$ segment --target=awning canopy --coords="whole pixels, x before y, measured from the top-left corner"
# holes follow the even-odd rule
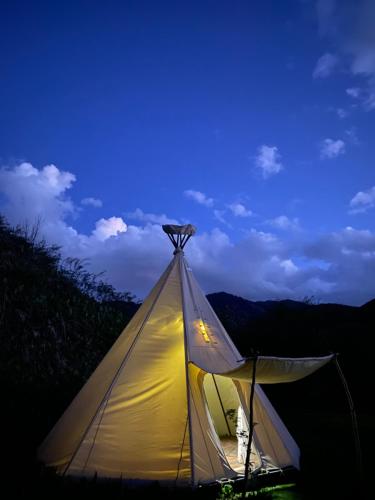
[[[329,355],[322,357],[296,358],[266,357],[262,356],[256,357],[256,383],[263,384],[271,384],[293,382],[301,379],[311,374],[328,363],[335,355]],[[253,367],[255,358],[251,358],[245,360],[238,368],[224,373],[218,373],[218,375],[244,381],[251,382],[253,375]]]

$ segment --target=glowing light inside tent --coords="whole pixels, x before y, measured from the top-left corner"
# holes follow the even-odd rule
[[[206,328],[202,320],[201,322],[200,320],[199,324],[199,328],[200,332],[202,335],[206,343],[209,343],[210,341],[210,339]]]

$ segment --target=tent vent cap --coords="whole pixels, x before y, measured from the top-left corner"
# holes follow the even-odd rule
[[[196,230],[195,226],[190,224],[185,225],[162,225],[163,231],[167,234],[175,249],[174,255],[175,254],[182,252],[188,240],[195,234]]]

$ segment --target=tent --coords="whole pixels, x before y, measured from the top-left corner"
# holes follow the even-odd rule
[[[63,475],[76,476],[168,481],[194,485],[212,482],[220,478],[233,478],[242,474],[249,433],[249,398],[253,368],[256,361],[256,380],[253,403],[254,422],[250,461],[252,471],[267,471],[289,467],[299,468],[299,449],[259,384],[289,382],[303,378],[327,363],[332,357],[295,359],[291,358],[261,357],[257,359],[244,359],[235,347],[196,281],[183,253],[184,246],[196,230],[192,225],[182,226],[162,226],[175,247],[173,259],[128,325],[49,434],[38,450],[39,460]]]

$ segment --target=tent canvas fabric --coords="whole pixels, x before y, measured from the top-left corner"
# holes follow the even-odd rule
[[[239,456],[248,430],[249,400],[253,359],[243,359],[223,327],[196,281],[180,247],[176,247],[172,261],[125,329],[41,445],[38,451],[39,459],[60,474],[73,476],[155,480],[195,485],[214,481],[220,478],[233,478],[239,474],[230,466],[221,441],[222,436],[235,436],[240,422],[242,445],[239,438]],[[257,362],[257,374],[253,409],[255,425],[252,446],[252,469],[266,470],[291,466],[299,469],[299,451],[298,447],[258,383],[290,382],[307,376],[331,360],[330,356],[322,358],[288,358],[260,357]],[[228,418],[231,413],[237,414],[237,422]]]

